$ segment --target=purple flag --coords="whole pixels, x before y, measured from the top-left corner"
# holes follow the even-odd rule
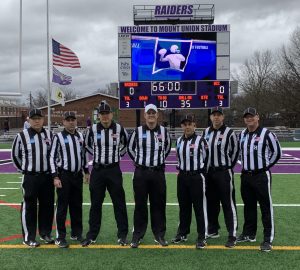
[[[53,75],[52,82],[59,83],[57,84],[63,85],[67,85],[71,84],[72,80],[72,77],[70,76],[68,76],[64,74],[59,71],[53,66]]]

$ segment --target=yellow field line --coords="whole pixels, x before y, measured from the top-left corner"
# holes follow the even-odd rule
[[[138,249],[195,249],[195,245],[170,245],[166,247],[162,247],[158,245],[145,245],[141,244]],[[70,247],[68,248],[75,249],[127,249],[131,246],[127,246],[123,247],[118,245],[91,245],[88,247],[83,248],[79,245],[70,245]],[[209,245],[204,249],[221,250],[259,250],[259,246],[237,246],[233,248],[227,248],[222,245]],[[290,251],[300,251],[300,246],[275,246],[274,245],[273,250]],[[13,245],[7,244],[9,245],[0,245],[0,249],[26,249],[30,247],[26,247],[28,246],[17,244],[19,245]],[[54,245],[42,245],[37,249],[53,249],[57,248],[58,250],[58,247]]]

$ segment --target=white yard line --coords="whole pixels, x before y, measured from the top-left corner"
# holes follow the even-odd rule
[[[21,184],[23,182],[7,182],[5,183],[12,184]]]
[[[274,207],[300,207],[300,204],[273,204]],[[18,203],[0,203],[0,206],[19,206],[22,204]],[[167,203],[167,206],[178,206],[178,203]],[[112,203],[103,203],[104,206],[112,206]],[[133,206],[136,204],[134,203],[126,203],[127,206]],[[90,203],[83,203],[83,206],[89,206],[92,204]],[[238,207],[240,207],[244,206],[244,204],[237,204]],[[149,203],[148,204],[149,206]]]

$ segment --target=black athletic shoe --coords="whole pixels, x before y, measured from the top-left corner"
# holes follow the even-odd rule
[[[204,249],[206,247],[206,243],[205,239],[199,239],[198,237],[196,244],[196,249]]]
[[[138,248],[139,244],[140,246],[141,240],[141,239],[137,237],[133,236],[132,240],[130,244],[131,248]]]
[[[243,242],[256,242],[256,240],[255,236],[250,236],[242,234],[237,238],[236,242],[237,241],[238,243]]]
[[[71,234],[70,239],[70,240],[75,241],[77,241],[81,243],[84,239],[83,240],[82,236],[72,236]]]
[[[165,237],[156,237],[154,241],[158,244],[164,247],[167,246],[168,246],[168,242],[163,238]]]
[[[26,241],[23,241],[23,244],[31,248],[35,248],[40,246],[40,243],[34,240],[30,240]]]
[[[266,252],[270,252],[272,249],[272,244],[269,242],[263,241],[265,242],[261,243],[260,248],[261,251]]]
[[[46,235],[44,236],[40,236],[40,240],[41,240],[46,244],[53,244],[54,243],[54,239],[50,236]]]
[[[68,248],[69,246],[69,245],[65,239],[56,239],[55,241],[55,245],[56,245],[61,248]]]
[[[81,246],[84,247],[86,247],[90,245],[95,243],[96,241],[97,240],[87,239],[89,238],[85,239],[81,242]]]
[[[234,248],[236,244],[236,237],[230,236],[229,235],[227,242],[225,243],[225,247],[230,248]]]
[[[127,241],[126,237],[122,237],[118,239],[118,243],[120,246],[124,246],[128,245],[128,241]]]
[[[206,239],[212,238],[211,239],[219,238],[221,236],[217,233],[219,232],[213,232],[215,233],[209,233],[206,237]]]
[[[185,242],[187,241],[187,237],[186,235],[182,235],[178,234],[171,240],[171,242],[176,244],[178,243]]]

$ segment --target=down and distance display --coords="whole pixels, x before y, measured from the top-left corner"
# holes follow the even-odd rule
[[[148,82],[144,81],[140,82],[141,81],[120,82],[119,91],[120,89],[120,109],[141,109],[150,103],[155,104],[158,108],[167,109],[175,109],[184,108],[188,109],[203,108],[209,108],[217,106],[224,107],[229,107],[229,81],[221,81],[218,80],[214,81],[154,81]]]

